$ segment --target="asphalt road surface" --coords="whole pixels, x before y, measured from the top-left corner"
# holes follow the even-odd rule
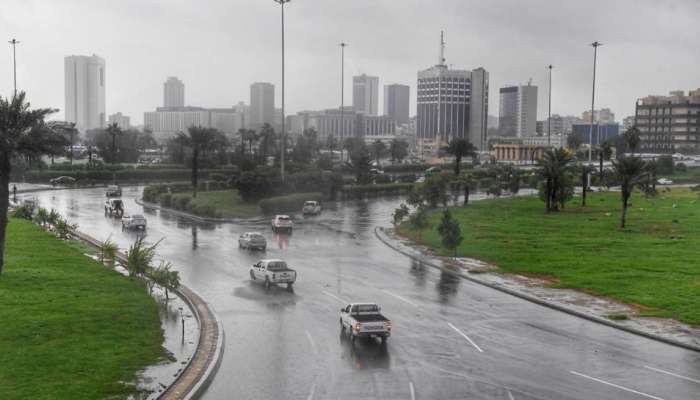
[[[127,213],[144,213],[148,219],[147,239],[152,242],[163,239],[157,251],[181,273],[182,280],[209,301],[221,317],[226,334],[226,346],[221,367],[204,399],[665,399],[700,399],[700,354],[659,343],[557,312],[461,279],[452,274],[421,265],[390,249],[374,238],[373,229],[378,224],[386,225],[398,199],[361,201],[327,206],[321,216],[299,220],[292,235],[274,235],[267,221],[242,225],[194,223],[162,212],[145,210],[134,202],[141,189],[123,189]],[[83,231],[101,240],[110,236],[124,248],[134,241],[136,233],[122,232],[119,222],[103,216],[104,188],[36,193],[42,206],[58,210]],[[374,341],[360,341],[354,347],[340,335],[338,311],[348,301],[379,302],[384,314],[393,321],[393,334],[385,347]],[[293,294],[275,286],[269,292],[250,280],[248,267],[260,258],[282,258],[299,273]],[[269,241],[266,253],[238,249],[238,234],[251,230],[261,231]]]

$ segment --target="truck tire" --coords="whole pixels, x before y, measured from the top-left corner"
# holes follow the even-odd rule
[[[266,289],[269,290],[271,285],[269,280],[270,279],[266,277],[265,279],[265,283],[264,284]]]
[[[288,283],[287,285],[287,289],[289,292],[293,292],[293,283]]]
[[[252,280],[256,280],[255,276],[253,272],[254,271],[249,271],[251,279]]]
[[[382,336],[380,337],[381,343],[381,345],[385,345],[387,341],[388,338],[386,336]]]

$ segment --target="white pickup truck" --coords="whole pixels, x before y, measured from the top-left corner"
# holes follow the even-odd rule
[[[295,270],[289,268],[285,261],[276,259],[265,259],[259,261],[251,266],[250,271],[251,280],[264,283],[266,289],[269,289],[272,284],[287,284],[287,289],[291,291],[297,275]]]
[[[383,345],[391,334],[392,328],[392,322],[381,314],[381,309],[377,304],[371,303],[351,303],[340,310],[340,322],[341,332],[346,333],[354,344],[356,337],[379,337]]]

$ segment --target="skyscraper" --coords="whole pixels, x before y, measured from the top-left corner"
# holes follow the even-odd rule
[[[353,107],[354,111],[370,116],[374,116],[378,115],[378,86],[379,78],[374,76],[369,76],[363,73],[362,75],[353,77]]]
[[[163,104],[165,108],[180,108],[184,107],[185,103],[185,90],[184,83],[176,77],[168,77],[164,85],[164,97]]]
[[[503,136],[512,136],[523,137],[536,135],[537,125],[537,97],[538,87],[532,85],[529,81],[527,85],[505,87],[500,89],[500,93],[499,128]]]
[[[409,108],[410,88],[408,85],[394,84],[384,86],[384,115],[388,116],[394,119],[398,125],[408,124],[409,120]]]
[[[248,125],[250,129],[259,129],[263,124],[267,123],[274,126],[275,120],[274,84],[263,82],[255,82],[250,87],[250,121]]]
[[[425,70],[418,72],[417,99],[417,138],[424,140],[436,140],[440,142],[446,142],[455,138],[466,138],[479,149],[484,149],[487,129],[488,107],[489,73],[481,67],[472,71],[449,69],[445,63],[444,52],[444,41],[441,34],[440,52],[438,64]]]
[[[105,128],[105,60],[96,55],[91,56],[66,56],[64,60],[65,86],[65,117],[66,121],[75,123],[78,130],[82,132],[91,129]]]

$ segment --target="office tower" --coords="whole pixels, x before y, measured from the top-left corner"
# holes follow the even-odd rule
[[[611,124],[615,123],[615,114],[608,108],[604,108],[599,110],[594,110],[594,122],[598,122],[606,124]],[[590,123],[591,120],[590,115],[590,110],[582,112],[582,121]]]
[[[486,149],[486,139],[488,128],[488,106],[489,98],[488,94],[489,88],[489,73],[483,68],[476,68],[471,73],[470,113],[468,136],[470,142],[479,149]]]
[[[176,77],[168,77],[164,85],[164,97],[163,104],[165,108],[180,108],[184,107],[185,103],[185,90],[184,83]]]
[[[265,123],[272,125],[274,125],[275,119],[274,84],[263,82],[255,82],[250,87],[250,116],[249,129],[258,129]]]
[[[124,115],[120,112],[119,112],[109,116],[108,120],[108,124],[111,124],[116,123],[119,128],[123,130],[131,129],[130,128],[130,117]]]
[[[81,132],[91,129],[105,128],[105,60],[96,55],[91,56],[66,56],[64,60],[65,86],[65,117],[66,121],[75,123],[77,129]]]
[[[393,118],[399,126],[409,123],[409,111],[410,89],[409,85],[394,84],[384,85],[384,115]]]
[[[537,127],[537,87],[528,82],[528,85],[504,87],[500,89],[499,110],[499,128],[503,136],[515,136],[519,137],[532,136],[536,135]]]
[[[641,99],[636,104],[634,125],[640,132],[640,144],[639,148],[641,152],[658,153],[671,153],[680,152],[697,154],[700,150],[700,89],[695,89],[685,95],[684,91],[673,91],[667,96],[659,96],[651,95]]]
[[[353,77],[353,107],[354,111],[369,116],[374,116],[378,115],[378,77],[370,76],[363,74],[362,75]]]

